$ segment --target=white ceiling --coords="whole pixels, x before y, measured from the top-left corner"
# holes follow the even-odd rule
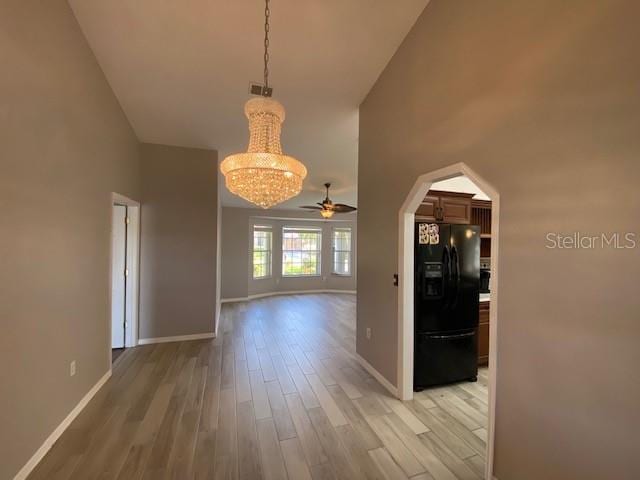
[[[108,80],[140,140],[146,142],[218,149],[221,161],[228,154],[246,150],[247,124],[243,112],[249,81],[262,81],[263,0],[68,0]],[[271,0],[271,81],[275,97],[283,103],[287,111],[282,138],[284,152],[304,161],[309,171],[302,195],[279,208],[290,208],[323,200],[323,182],[332,181],[332,200],[356,205],[358,107],[429,0]],[[247,202],[233,196],[225,189],[222,200],[224,205],[249,206]]]
[[[429,189],[434,190],[448,192],[467,193],[474,194],[474,198],[480,200],[492,200],[470,179],[465,174],[448,179],[433,183]]]

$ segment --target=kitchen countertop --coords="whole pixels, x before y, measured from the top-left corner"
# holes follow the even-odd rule
[[[482,302],[489,302],[490,300],[490,293],[480,293],[479,296],[479,301]]]

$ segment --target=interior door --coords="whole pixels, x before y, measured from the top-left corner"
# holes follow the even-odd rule
[[[113,205],[112,234],[112,303],[111,313],[112,335],[112,348],[123,348],[125,345],[125,339],[126,317],[125,313],[126,299],[126,278],[125,274],[126,264],[126,239],[127,235],[126,228],[127,207],[120,205]]]

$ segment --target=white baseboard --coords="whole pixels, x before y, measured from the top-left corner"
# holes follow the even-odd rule
[[[49,436],[35,453],[23,467],[15,476],[13,480],[25,480],[29,475],[73,421],[81,412],[95,395],[111,376],[112,373],[110,369],[90,390],[59,425]]]
[[[328,293],[349,294],[356,294],[358,291],[353,290],[325,289],[315,289],[311,290],[278,291],[250,295],[246,297],[238,297],[221,299],[221,303],[232,303],[249,301],[249,300],[274,296],[308,294]]]
[[[399,398],[398,392],[397,388],[393,385],[379,372],[367,361],[357,353],[353,353],[355,358],[363,367],[369,373],[384,387],[391,393],[394,397]]]
[[[195,340],[215,338],[215,332],[209,332],[207,333],[195,334],[176,336],[163,337],[149,338],[142,338],[138,340],[138,345],[143,345],[161,343],[174,342]]]
[[[222,302],[219,298],[216,303],[215,321],[214,330],[214,337],[217,337],[218,333],[218,329],[220,322],[221,306]]]
[[[248,301],[249,299],[249,297],[234,297],[232,298],[222,298],[220,302],[221,304],[228,303],[234,303]]]

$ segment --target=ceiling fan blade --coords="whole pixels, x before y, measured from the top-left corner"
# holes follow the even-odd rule
[[[334,204],[333,206],[333,210],[338,213],[346,213],[351,212],[357,210],[357,208],[355,207],[343,204]]]
[[[325,204],[323,203],[317,202],[317,206],[318,204],[319,206],[324,208]]]
[[[317,206],[300,206],[299,208],[309,209],[316,210],[322,210],[322,208]]]

